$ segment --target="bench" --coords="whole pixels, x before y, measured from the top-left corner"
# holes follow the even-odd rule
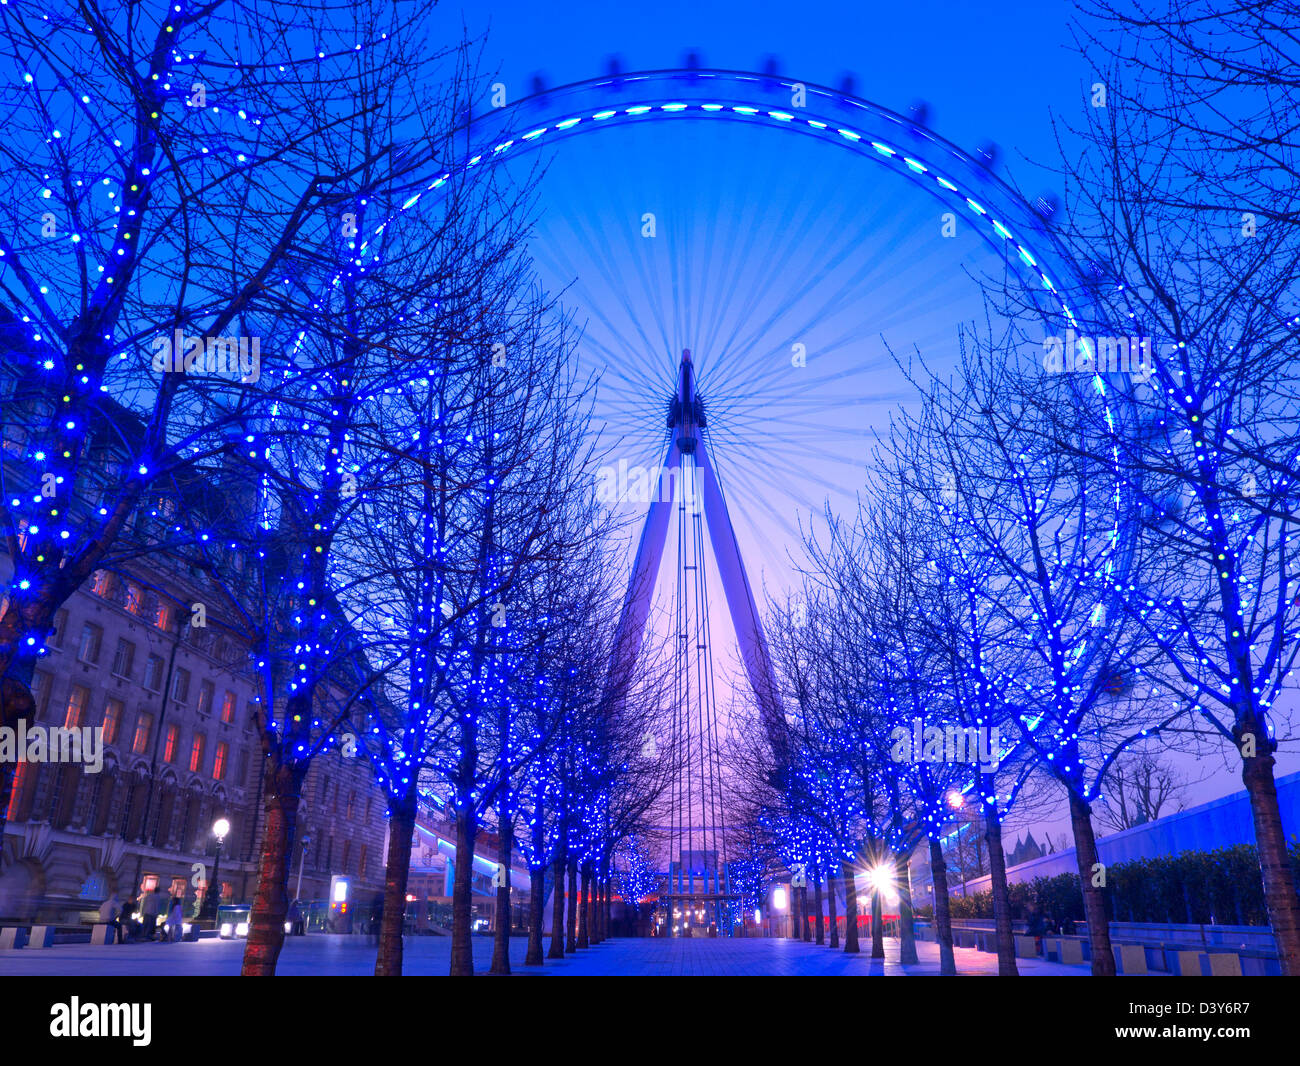
[[[1120,973],[1144,975],[1148,973],[1146,949],[1142,944],[1118,944],[1112,946],[1116,956],[1117,967]]]
[[[108,923],[96,922],[92,927],[90,944],[94,946],[110,945],[116,943],[117,933],[116,928]]]
[[[42,949],[52,947],[54,936],[54,926],[38,925],[32,927],[27,944],[28,948]]]
[[[1081,938],[1062,936],[1050,936],[1044,938],[1044,957],[1050,961],[1054,961],[1067,965],[1083,965],[1085,961],[1083,945]]]
[[[1231,952],[1212,951],[1207,953],[1210,975],[1215,976],[1243,976],[1242,963],[1237,953]]]
[[[5,927],[0,929],[0,950],[14,950],[23,948],[27,942],[27,930],[22,927]]]
[[[1038,957],[1036,938],[1032,936],[1018,934],[1014,936],[1015,954],[1017,958],[1034,958]]]

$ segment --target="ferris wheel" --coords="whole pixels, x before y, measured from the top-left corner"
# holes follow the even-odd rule
[[[668,746],[682,749],[689,778],[673,796],[674,892],[692,909],[702,895],[719,907],[730,898],[726,872],[719,737],[728,729],[718,690],[772,692],[762,621],[765,599],[788,591],[801,538],[825,507],[847,510],[865,481],[871,444],[893,412],[916,397],[897,360],[918,352],[930,373],[953,373],[960,331],[985,315],[980,279],[1013,279],[1049,320],[1075,325],[1085,317],[1069,304],[1082,276],[1052,231],[1048,204],[1028,202],[992,172],[992,152],[969,154],[926,128],[921,114],[901,115],[845,92],[772,74],[690,68],[615,74],[544,91],[485,113],[472,123],[472,149],[458,166],[511,168],[546,159],[530,253],[544,284],[558,292],[584,329],[577,358],[600,380],[594,420],[608,464],[598,475],[612,507],[623,508],[639,527],[615,655],[632,655],[655,626],[674,644],[678,679]],[[1126,565],[1117,487],[1112,567]],[[454,174],[447,170],[405,206],[436,196]],[[725,603],[732,626],[719,625],[717,605]],[[1117,402],[1103,386],[1099,403]]]

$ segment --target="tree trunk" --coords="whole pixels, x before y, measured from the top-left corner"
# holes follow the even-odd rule
[[[885,959],[883,943],[883,895],[879,887],[873,887],[871,894],[871,939],[872,943],[871,958]]]
[[[855,954],[860,952],[858,937],[856,880],[853,868],[847,863],[843,863],[842,868],[846,897],[846,912],[845,953]]]
[[[527,949],[524,961],[524,966],[542,966],[544,957],[543,944],[543,926],[545,911],[545,866],[535,866],[530,868],[529,928]]]
[[[605,934],[607,938],[612,938],[612,881],[607,880],[604,903],[604,910],[605,914],[604,923]]]
[[[566,934],[566,953],[574,953],[577,949],[577,924],[578,902],[577,869],[577,861],[570,861],[568,867],[568,908]]]
[[[511,903],[510,864],[513,847],[513,832],[508,824],[499,828],[498,868],[504,870],[503,883],[496,887],[496,896],[493,958],[489,971],[489,975],[508,976],[511,972],[509,957],[510,938],[513,922]]]
[[[983,809],[986,828],[985,841],[988,848],[998,956],[998,972],[1000,976],[1019,976],[1015,958],[1010,901],[1006,877],[1005,853],[1003,849],[1001,828],[996,809],[989,804]]]
[[[1267,753],[1243,759],[1242,778],[1249,796],[1262,875],[1265,904],[1277,947],[1282,975],[1300,975],[1300,909],[1279,808],[1274,778],[1274,757]]]
[[[565,953],[564,943],[565,929],[565,862],[562,854],[557,854],[553,864],[553,888],[554,894],[552,910],[552,936],[547,958],[562,959]]]
[[[809,905],[809,892],[806,884],[800,887],[802,921],[801,938],[804,942],[812,942],[813,937],[812,924],[812,917]]]
[[[587,949],[590,945],[589,929],[590,913],[591,875],[589,866],[584,865],[582,870],[581,887],[581,892],[579,900],[577,944],[578,949]]]
[[[1098,862],[1094,831],[1092,826],[1090,806],[1071,790],[1069,795],[1070,813],[1083,894],[1085,918],[1088,924],[1091,953],[1091,967],[1093,976],[1115,976],[1117,971],[1109,934],[1109,925],[1101,888],[1093,884],[1094,872],[1093,868]]]
[[[935,925],[940,957],[940,976],[956,976],[955,959],[951,920],[951,909],[945,859],[940,842],[932,837],[929,844],[934,904]]]
[[[415,793],[412,789],[409,798],[394,802],[391,809],[383,911],[375,969],[375,976],[401,976],[403,964],[403,940],[407,893],[416,811]]]
[[[284,925],[288,909],[287,887],[289,872],[289,860],[296,835],[296,825],[306,767],[302,764],[284,765],[273,757],[266,760],[266,786],[264,796],[265,824],[256,891],[251,911],[241,973],[245,976],[273,976],[284,939]]]
[[[477,823],[473,807],[467,804],[456,811],[456,844],[452,908],[452,941],[450,967],[450,976],[474,976],[471,924],[472,916],[472,889],[473,863],[477,832]]]
[[[899,919],[900,935],[900,964],[918,964],[919,960],[915,939],[914,926],[913,904],[910,884],[909,867],[910,855],[899,853],[895,857],[896,878],[900,900],[900,915]]]
[[[791,885],[790,890],[790,913],[791,925],[789,933],[789,939],[801,939],[800,897],[799,889]]]
[[[822,882],[819,878],[815,883],[815,911],[816,933],[815,942],[819,945],[825,944],[825,922],[823,912],[823,895]]]
[[[589,940],[590,944],[596,945],[602,942],[603,904],[602,894],[603,890],[599,875],[599,865],[592,887],[593,894]]]
[[[839,947],[839,939],[836,892],[836,880],[833,875],[828,875],[827,880],[830,934],[829,941],[829,947],[835,949]]]

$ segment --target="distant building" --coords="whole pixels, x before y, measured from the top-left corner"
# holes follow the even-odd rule
[[[1015,866],[1028,861],[1039,858],[1045,853],[1043,849],[1034,839],[1032,832],[1028,832],[1022,841],[1019,837],[1011,851],[1007,853],[1007,867]]]
[[[155,556],[134,575],[100,573],[66,602],[32,683],[38,725],[103,727],[103,768],[94,774],[81,764],[18,763],[0,857],[0,918],[76,923],[77,911],[93,909],[112,891],[124,896],[156,884],[196,901],[216,850],[210,827],[221,816],[232,824],[219,861],[223,901],[248,901],[254,889],[262,826],[260,735],[257,726],[259,678],[250,667],[249,645],[212,610],[216,589],[165,567]],[[318,756],[305,781],[289,883],[291,897],[301,887],[303,898],[324,899],[332,873],[353,878],[354,898],[383,890],[386,803],[364,759]],[[208,604],[207,627],[191,628],[189,604]]]
[[[224,816],[232,824],[220,856],[221,901],[249,901],[254,890],[263,823],[261,742],[257,722],[262,679],[252,667],[251,643],[217,583],[198,564],[161,549],[163,528],[176,520],[179,496],[243,507],[207,482],[148,495],[123,527],[114,555],[127,562],[95,573],[61,608],[31,684],[36,712],[26,726],[103,729],[102,770],[75,762],[18,762],[0,849],[0,919],[76,924],[80,913],[94,909],[112,892],[124,897],[157,885],[196,904],[215,861],[214,821]],[[383,890],[387,805],[364,759],[330,755],[316,758],[306,778],[289,878],[289,894],[324,900],[332,874],[348,875],[358,901]],[[12,399],[12,373],[0,377],[6,413],[1,459],[9,488],[32,490],[35,483],[21,401]],[[117,441],[138,436],[140,428],[125,409],[113,409],[113,424],[96,434],[88,451],[91,463],[111,463]],[[0,539],[0,607],[13,574],[11,561]],[[224,566],[242,573],[240,553],[213,546]]]

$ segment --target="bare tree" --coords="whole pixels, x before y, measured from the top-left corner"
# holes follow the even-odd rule
[[[1115,831],[1121,831],[1156,820],[1170,807],[1174,812],[1184,809],[1187,784],[1185,776],[1151,752],[1138,750],[1120,757],[1111,767],[1108,784],[1097,813],[1103,822]]]

